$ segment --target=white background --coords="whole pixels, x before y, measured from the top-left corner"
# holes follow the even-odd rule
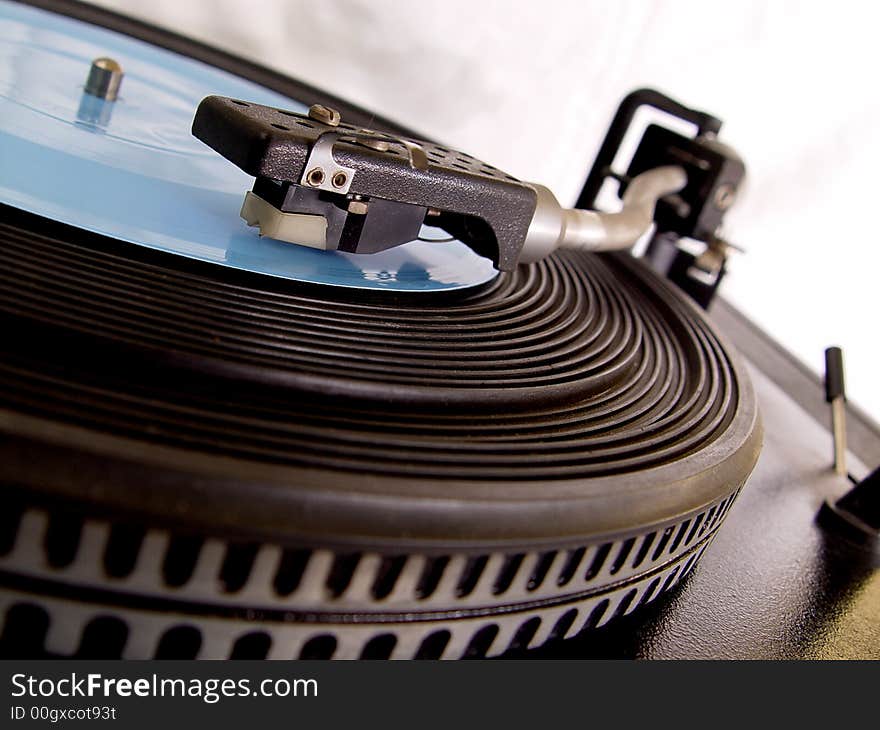
[[[749,186],[727,222],[726,237],[748,250],[736,258],[723,288],[727,297],[817,372],[822,369],[824,347],[838,343],[845,350],[850,397],[880,420],[878,304],[880,297],[880,239],[877,220],[880,138],[876,132],[880,113],[880,15],[871,2],[717,2],[690,0],[564,1],[394,0],[100,0],[96,2],[234,52],[324,88],[482,158],[518,177],[548,184],[561,200],[573,203],[618,100],[633,87],[653,86],[726,120],[722,138],[740,151],[749,168]]]

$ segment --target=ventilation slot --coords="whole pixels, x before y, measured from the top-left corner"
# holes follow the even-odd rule
[[[427,559],[418,583],[416,589],[416,594],[419,599],[427,599],[434,593],[437,588],[449,561],[447,556],[432,557]]]
[[[507,556],[496,578],[492,591],[494,595],[499,595],[508,590],[516,575],[524,559],[524,554],[514,554],[516,555]]]
[[[50,621],[48,613],[38,606],[30,604],[17,604],[8,610],[2,635],[0,635],[0,653],[6,659],[33,659],[47,656],[44,649],[44,640],[49,627]]]
[[[557,583],[560,587],[568,584],[574,575],[586,551],[585,547],[581,547],[574,550],[570,550],[565,564],[557,579]]]
[[[49,524],[44,541],[44,545],[49,565],[57,569],[64,568],[70,565],[74,559],[79,546],[83,522],[81,517],[68,514],[54,514],[50,516]]]
[[[591,564],[584,577],[587,582],[595,578],[601,570],[609,554],[612,547],[612,543],[604,543],[598,550]]]
[[[459,597],[466,597],[473,591],[488,561],[488,557],[484,555],[469,558],[466,563],[463,571],[456,588],[456,595]]]
[[[610,575],[616,575],[625,564],[627,559],[630,554],[635,543],[635,538],[629,538],[622,543],[621,547],[610,568]]]
[[[573,624],[578,614],[578,609],[571,609],[561,616],[550,633],[548,640],[561,639],[564,637]]]
[[[473,637],[462,655],[462,659],[472,659],[483,658],[486,654],[491,646],[499,630],[497,625],[491,624],[480,629]]]
[[[706,513],[700,513],[694,521],[693,527],[691,529],[684,543],[685,546],[689,545],[696,535],[699,528],[702,523]]]
[[[227,547],[225,556],[220,571],[220,581],[226,593],[234,593],[240,591],[247,583],[258,549],[258,545],[254,543],[240,544],[230,543]]]
[[[629,591],[619,603],[612,618],[615,618],[624,615],[631,605],[638,591],[635,587]]]
[[[331,659],[337,647],[337,641],[335,637],[328,634],[312,637],[303,647],[300,653],[300,659],[309,660],[320,660]]]
[[[581,631],[594,628],[599,624],[608,608],[609,604],[609,599],[604,599],[592,609]]]
[[[713,526],[717,526],[723,519],[729,511],[733,504],[733,503],[739,492],[737,492],[719,505],[714,519]]]
[[[734,501],[739,494],[739,491],[738,491],[728,499],[724,506],[723,513],[720,517],[724,517],[730,510],[733,505]],[[720,516],[716,516],[716,520],[717,518]]]
[[[674,527],[668,527],[662,534],[652,558],[653,561],[658,560],[663,553],[674,531]]]
[[[712,519],[710,529],[711,529],[719,525],[730,509],[735,499],[738,495],[738,492],[729,497],[714,508],[715,510],[714,518]]]
[[[697,559],[698,555],[694,554],[687,561],[682,569],[681,575],[683,577],[688,574],[691,569],[694,565]]]
[[[352,554],[341,554],[336,556],[326,581],[326,586],[330,592],[332,597],[336,598],[342,595],[348,587],[361,556],[360,552]]]
[[[528,581],[527,586],[527,591],[534,591],[540,587],[544,580],[550,568],[557,553],[554,551],[540,554],[534,569]]]
[[[264,632],[251,632],[240,637],[236,640],[229,659],[257,660],[265,659],[271,647],[271,640],[268,634]]]
[[[111,527],[103,556],[104,570],[109,577],[119,579],[126,577],[134,570],[145,534],[144,528],[123,524],[116,524]]]
[[[706,520],[700,533],[702,535],[706,530],[710,529],[714,526],[716,519],[721,517],[724,505],[722,504],[717,507],[713,507],[708,511]]]
[[[651,546],[656,537],[656,533],[652,532],[645,536],[633,562],[632,567],[637,568],[642,564],[647,556]]]
[[[387,556],[382,559],[378,570],[376,578],[371,588],[371,593],[374,599],[381,600],[385,598],[392,592],[406,562],[406,556]]]
[[[529,643],[534,637],[541,623],[541,619],[536,616],[523,623],[517,631],[510,645],[509,650],[514,651],[526,649]]]
[[[311,555],[311,551],[304,549],[284,549],[273,583],[274,590],[278,596],[283,597],[289,596],[298,588],[306,566]]]
[[[665,592],[671,587],[675,580],[680,570],[680,566],[677,566],[669,575],[665,581],[663,586],[660,592]]]
[[[155,654],[155,659],[172,659],[179,660],[194,659],[198,655],[202,642],[202,636],[199,630],[191,626],[176,626],[166,631],[161,638]]]
[[[376,660],[388,659],[396,646],[397,640],[396,636],[389,633],[378,635],[369,640],[364,647],[360,656],[361,659]]]
[[[660,583],[661,578],[658,577],[653,580],[649,586],[643,594],[639,602],[639,606],[647,604],[653,597]]]
[[[678,549],[682,541],[683,537],[687,530],[690,524],[690,520],[686,520],[686,521],[682,523],[670,548],[670,554],[674,554]]]
[[[0,510],[0,556],[8,554],[14,546],[18,529],[24,510],[22,504],[15,502],[6,502]]]
[[[203,542],[202,538],[193,536],[174,536],[170,541],[164,559],[162,569],[163,577],[167,585],[171,587],[178,587],[184,585],[192,576]]]
[[[446,630],[442,630],[431,633],[421,643],[416,653],[414,658],[418,660],[435,660],[440,658],[449,642],[451,637],[450,632]]]
[[[90,621],[83,632],[79,648],[76,653],[76,658],[96,660],[105,659],[120,659],[128,637],[128,627],[122,620],[112,617],[100,617]]]

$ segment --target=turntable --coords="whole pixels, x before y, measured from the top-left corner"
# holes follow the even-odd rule
[[[802,409],[824,416],[818,383],[716,296],[728,245],[715,234],[745,172],[739,157],[717,139],[721,122],[648,90],[626,97],[575,210],[564,211],[548,191],[297,82],[171,34],[85,5],[0,2],[0,322],[0,451],[0,650],[4,655],[145,658],[450,658],[504,655],[711,656],[878,655],[879,586],[873,546],[813,520],[826,497],[848,516],[863,508],[834,500],[852,486],[828,464],[828,432]],[[657,125],[649,127],[624,174],[611,165],[636,107],[648,105],[683,118],[696,129],[689,138]],[[880,434],[851,407],[849,472],[858,482],[880,458]],[[621,212],[593,211],[598,189],[608,176],[620,182]],[[654,224],[646,259],[624,250]],[[681,237],[703,243],[703,255],[691,256],[677,246]]]

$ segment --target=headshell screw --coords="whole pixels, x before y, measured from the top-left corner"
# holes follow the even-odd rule
[[[314,104],[309,109],[308,116],[312,119],[323,123],[329,126],[335,127],[339,125],[341,120],[341,115],[339,111],[320,104]]]

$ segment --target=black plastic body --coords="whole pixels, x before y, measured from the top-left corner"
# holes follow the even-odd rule
[[[745,166],[733,150],[713,139],[690,139],[661,126],[652,124],[646,130],[626,173],[629,178],[659,166],[674,164],[684,167],[688,180],[686,186],[673,198],[661,199],[657,204],[655,218],[658,231],[670,231],[682,236],[708,242],[715,234],[745,175]]]
[[[702,308],[707,309],[713,300],[726,273],[726,262],[722,260],[719,269],[710,276],[702,272],[696,274],[694,269],[697,265],[697,257],[692,253],[678,246],[679,237],[675,234],[667,232],[653,235],[643,256],[655,271],[663,275],[684,291]]]
[[[388,150],[376,150],[357,143],[344,141],[345,135],[358,135],[360,128],[344,123],[334,127],[301,115],[240,100],[211,96],[202,101],[193,120],[193,134],[250,175],[300,185],[311,149],[323,134],[334,133],[341,135],[333,147],[333,159],[341,166],[354,169],[347,194],[440,210],[435,222],[494,263],[503,272],[515,267],[536,207],[536,193],[532,187],[468,155],[430,142],[387,136]],[[415,143],[425,152],[426,165],[415,164],[406,143]]]
[[[725,274],[726,249],[716,237],[727,209],[734,201],[745,174],[745,166],[734,150],[715,139],[723,124],[720,120],[704,112],[691,109],[655,90],[639,89],[626,96],[619,106],[577,202],[578,208],[595,208],[597,197],[606,178],[616,178],[619,183],[618,194],[622,197],[630,180],[639,174],[658,167],[672,165],[683,168],[687,176],[687,184],[680,192],[658,200],[655,213],[656,233],[647,250],[646,256],[655,270],[663,274],[705,309],[711,303]],[[645,105],[694,125],[695,137],[688,137],[659,124],[652,124],[647,127],[625,173],[613,170],[612,164],[638,110]],[[677,245],[680,238],[694,239],[714,249],[705,261]],[[701,269],[700,262],[711,265]]]
[[[328,249],[354,253],[374,253],[406,243],[417,238],[426,214],[426,207],[374,198],[366,202],[367,214],[348,213],[346,197],[293,184],[288,182],[282,183],[265,178],[257,178],[253,188],[254,193],[283,212],[291,212],[323,216],[327,222],[326,238]]]
[[[598,194],[605,179],[611,172],[611,166],[638,109],[647,106],[694,124],[699,135],[716,134],[720,131],[722,124],[721,120],[709,114],[689,108],[656,90],[647,88],[642,88],[629,93],[620,104],[610,125],[595,161],[577,201],[576,207],[587,209],[595,208]]]

